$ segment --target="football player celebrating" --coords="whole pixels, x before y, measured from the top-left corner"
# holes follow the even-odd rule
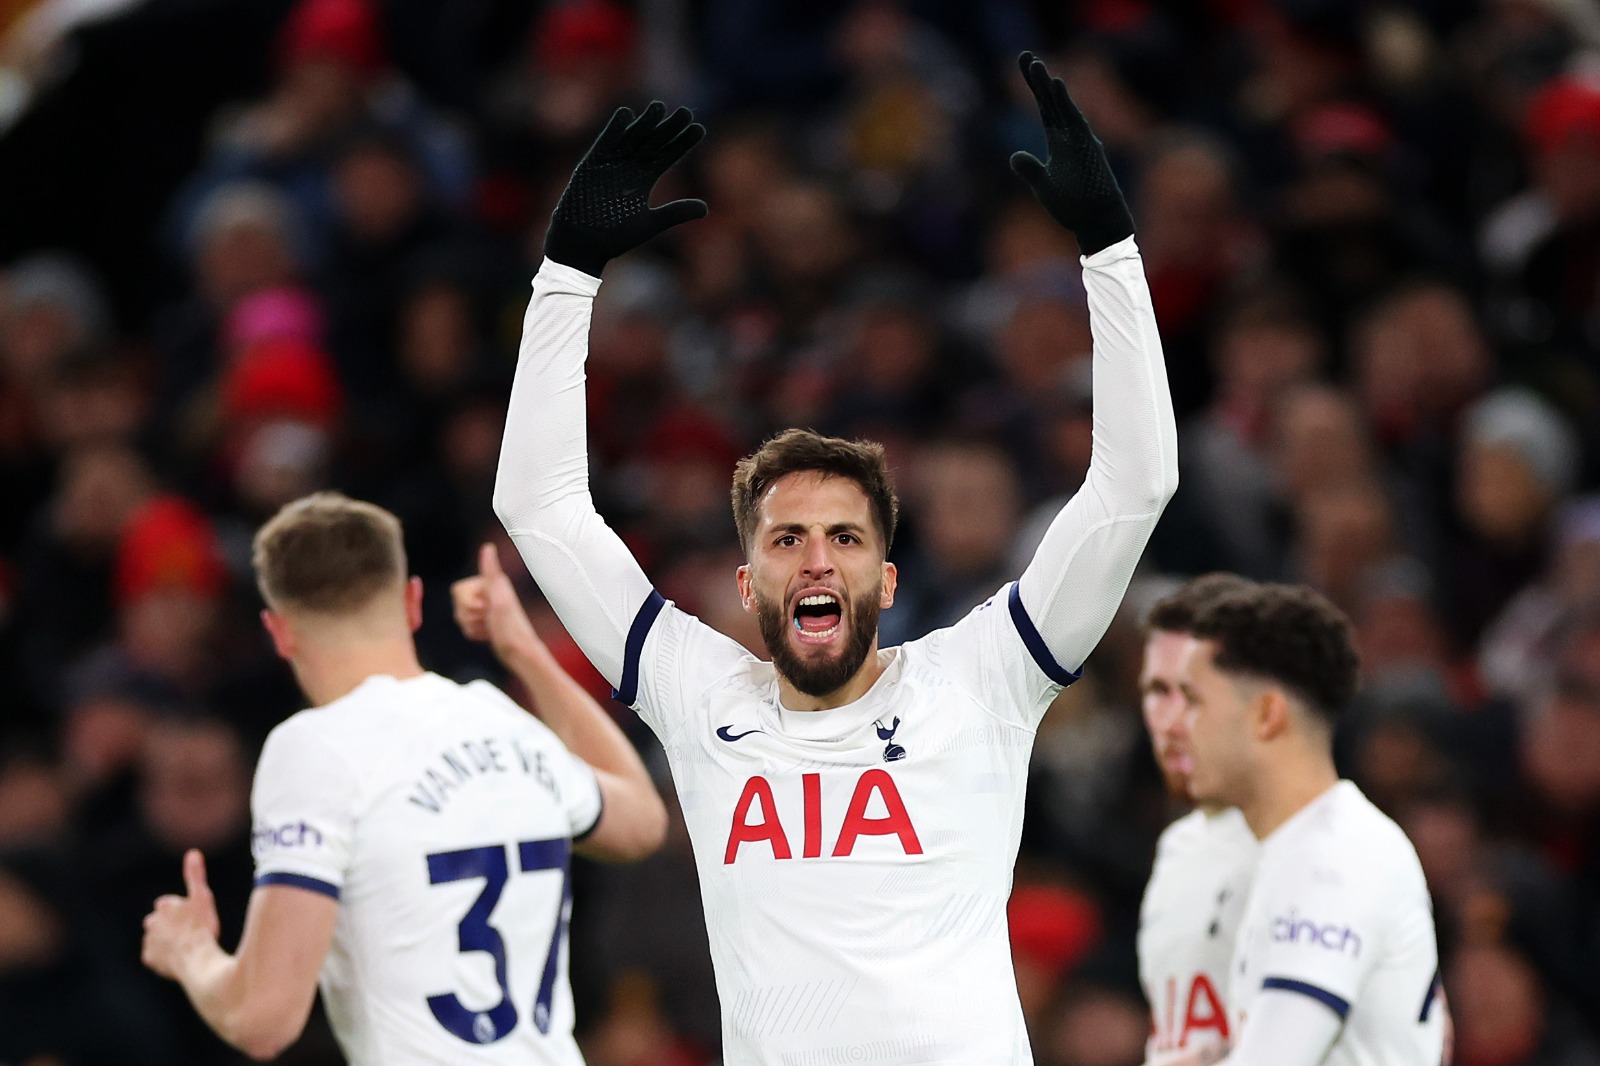
[[[1098,141],[1058,80],[1028,53],[1020,64],[1046,126],[1049,160],[1018,152],[1011,163],[1050,214],[1078,235],[1094,335],[1095,455],[1082,489],[1064,506],[1022,576],[953,626],[891,650],[878,648],[878,613],[893,604],[897,573],[888,561],[897,505],[880,446],[788,430],[739,463],[733,483],[734,519],[748,559],[735,575],[745,609],[757,617],[773,661],[765,662],[663,599],[594,508],[587,482],[584,369],[591,308],[605,263],[673,225],[705,214],[699,200],[648,206],[653,183],[704,135],[685,110],[618,111],[579,166],[554,212],[527,316],[495,491],[495,508],[549,600],[584,651],[664,742],[696,855],[723,1017],[724,1057],[732,1063],[881,1062],[1012,1064],[1031,1060],[1009,950],[1005,912],[1022,824],[1026,775],[1036,727],[1055,695],[1071,681],[1111,620],[1148,538],[1176,485],[1176,435],[1160,344],[1130,216]]]
[[[255,564],[267,631],[314,706],[274,728],[259,759],[252,795],[256,880],[238,950],[230,955],[217,945],[218,919],[199,851],[184,856],[185,896],[163,896],[145,921],[144,963],[181,983],[200,1015],[222,1038],[257,1059],[273,1058],[300,1036],[321,976],[324,1004],[335,1036],[352,1066],[479,1063],[581,1066],[567,975],[571,851],[609,859],[642,858],[661,844],[667,823],[664,806],[632,745],[594,700],[563,672],[536,636],[489,546],[482,552],[479,577],[455,588],[456,613],[469,638],[486,639],[536,698],[542,722],[485,681],[462,686],[420,668],[412,636],[421,620],[421,582],[407,576],[400,524],[389,511],[332,493],[318,493],[287,505],[256,535]]]

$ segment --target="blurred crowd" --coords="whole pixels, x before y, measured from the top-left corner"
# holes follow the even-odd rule
[[[1136,696],[1141,610],[1183,576],[1219,569],[1316,585],[1350,613],[1359,631],[1365,690],[1339,740],[1341,768],[1411,834],[1431,883],[1460,1066],[1590,1066],[1600,1062],[1600,198],[1600,8],[1582,0],[573,0],[532,5],[286,0],[252,46],[264,78],[252,95],[205,100],[210,125],[130,252],[148,275],[131,279],[82,242],[33,242],[0,268],[0,1063],[211,1065],[238,1061],[195,1020],[178,990],[139,969],[140,919],[158,893],[180,890],[182,849],[203,848],[230,945],[250,889],[248,790],[265,732],[302,703],[258,627],[248,545],[255,527],[288,499],[330,485],[390,507],[404,520],[411,565],[427,586],[423,663],[454,678],[502,675],[453,628],[446,593],[484,540],[502,539],[489,506],[508,384],[545,220],[573,165],[614,105],[660,99],[694,106],[711,136],[664,184],[710,202],[711,216],[610,267],[595,310],[587,380],[596,499],[666,595],[760,652],[732,578],[741,556],[727,502],[732,462],[772,430],[797,425],[886,443],[903,495],[899,602],[882,623],[887,645],[950,623],[1019,571],[1050,518],[1081,481],[1091,452],[1090,330],[1075,247],[1005,167],[1011,150],[1044,148],[1014,57],[1027,46],[1049,58],[1105,143],[1134,212],[1179,415],[1182,480],[1115,626],[1040,729],[1011,923],[1022,998],[1041,1066],[1136,1066],[1149,1026],[1132,959],[1137,906],[1158,832],[1175,813],[1147,752]],[[582,1040],[595,1066],[697,1066],[717,1060],[718,1019],[693,864],[680,820],[665,851],[641,866],[579,870],[572,964]],[[39,108],[81,74],[49,57],[73,38],[36,32],[58,0],[13,5],[0,82],[31,71]],[[604,700],[606,687],[520,573],[539,630],[565,664]],[[317,1025],[284,1060],[315,1066],[341,1061]],[[134,154],[99,162],[105,184],[140,181]],[[609,704],[662,771],[647,730]],[[78,233],[67,216],[28,224]]]

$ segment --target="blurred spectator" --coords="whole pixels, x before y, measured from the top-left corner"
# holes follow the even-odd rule
[[[1040,1062],[1056,1066],[1136,1066],[1144,1061],[1144,1048],[1149,1029],[1148,1011],[1136,996],[1094,984],[1079,983],[1066,988],[1043,1026],[1036,1043],[1036,1053]]]
[[[1485,261],[1501,283],[1503,293],[1495,307],[1503,330],[1511,340],[1523,346],[1578,345],[1585,351],[1591,376],[1600,342],[1595,323],[1600,275],[1600,85],[1593,77],[1554,77],[1529,99],[1521,121],[1534,187],[1499,207],[1486,223],[1482,238]]]
[[[1353,369],[1362,403],[1381,445],[1414,477],[1437,478],[1446,459],[1440,453],[1463,410],[1482,392],[1492,371],[1492,358],[1487,343],[1464,296],[1459,291],[1438,283],[1419,282],[1397,288],[1360,317],[1353,341]]]
[[[1164,345],[1169,354],[1180,357],[1173,364],[1175,400],[1187,409],[1196,385],[1196,369],[1183,366],[1203,359],[1205,333],[1212,320],[1214,307],[1225,298],[1235,279],[1257,269],[1266,252],[1264,240],[1239,203],[1237,165],[1224,142],[1199,129],[1171,131],[1154,142],[1141,174],[1138,199],[1139,237]]]
[[[167,1013],[137,983],[130,956],[119,956],[95,938],[98,931],[86,920],[73,871],[63,856],[48,850],[0,852],[0,1014],[7,1020],[0,1028],[0,1056],[10,1063],[60,1063],[64,1066],[153,1066],[173,1062],[176,1049]]]
[[[237,731],[219,718],[167,716],[149,732],[139,762],[135,822],[97,840],[84,869],[85,882],[106,924],[107,945],[123,958],[137,960],[144,916],[157,896],[182,889],[181,858],[186,847],[204,851],[217,902],[224,944],[237,941],[254,875],[249,847],[249,769]],[[143,995],[154,997],[163,1006],[157,1015],[173,1020],[181,1050],[167,1061],[239,1062],[189,1008],[181,990],[144,971],[136,975]]]
[[[984,443],[954,440],[926,445],[915,457],[907,494],[916,499],[911,508],[916,517],[917,553],[901,563],[903,579],[894,610],[883,617],[883,643],[896,644],[953,623],[995,592],[1010,575],[1005,570],[1021,519],[1021,492],[1013,469],[1004,452]]]
[[[1180,457],[1185,467],[1184,480],[1192,480],[1230,556],[1221,565],[1257,579],[1270,579],[1285,572],[1285,552],[1272,471],[1268,459],[1272,414],[1287,388],[1314,379],[1327,359],[1326,342],[1288,290],[1269,289],[1245,296],[1233,306],[1216,329],[1210,350],[1217,383],[1212,401],[1181,433]]]
[[[99,435],[83,423],[99,428],[109,421],[113,430],[130,431],[125,419],[99,409],[103,405],[72,403],[96,392],[83,386],[87,367],[103,368],[112,324],[104,295],[95,281],[72,258],[42,252],[14,264],[0,276],[0,489],[10,505],[0,515],[0,552],[14,551],[24,537],[28,515],[41,505],[49,491],[52,453],[84,436]]]
[[[0,849],[46,845],[59,838],[68,829],[69,801],[67,787],[59,768],[46,750],[19,740],[13,740],[0,745]]]
[[[184,193],[176,221],[180,233],[189,226],[189,218],[218,185],[242,180],[267,181],[287,194],[307,226],[307,249],[315,259],[332,213],[328,150],[365,123],[375,123],[404,138],[422,158],[429,183],[443,196],[456,203],[464,201],[471,183],[471,165],[458,131],[432,114],[407,83],[392,72],[380,24],[381,8],[368,0],[297,0],[272,49],[278,73],[269,98],[235,116],[219,134],[212,156]]]
[[[1505,607],[1518,588],[1537,578],[1548,557],[1548,526],[1558,500],[1573,488],[1577,473],[1578,444],[1572,429],[1546,401],[1525,390],[1499,390],[1473,406],[1464,416],[1461,460],[1456,479],[1456,504],[1464,529],[1448,563],[1456,577],[1449,590],[1455,637],[1469,648],[1495,614]]]
[[[61,695],[61,671],[111,633],[113,627],[111,578],[115,552],[131,519],[153,492],[152,477],[142,458],[124,445],[85,446],[65,457],[59,468],[58,486],[50,506],[36,518],[28,543],[19,554],[22,575],[17,597],[16,613],[29,621],[17,638],[22,680],[20,696],[52,707]]]
[[[1519,698],[1531,697],[1551,674],[1556,643],[1564,626],[1572,619],[1600,608],[1600,497],[1582,497],[1565,505],[1557,521],[1554,553],[1550,563],[1537,582],[1524,588],[1504,609],[1485,634],[1479,650],[1481,673],[1490,689],[1500,695]]]

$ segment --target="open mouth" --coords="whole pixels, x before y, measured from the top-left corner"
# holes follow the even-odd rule
[[[842,619],[842,608],[838,597],[834,593],[823,591],[813,591],[799,597],[796,602],[792,618],[792,624],[802,643],[820,644],[828,642],[839,632]]]

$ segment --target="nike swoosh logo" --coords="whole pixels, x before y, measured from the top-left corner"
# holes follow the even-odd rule
[[[753,729],[737,734],[731,733],[731,726],[721,726],[716,731],[716,735],[721,739],[725,741],[734,742],[753,733],[760,733],[765,731],[758,728]]]

